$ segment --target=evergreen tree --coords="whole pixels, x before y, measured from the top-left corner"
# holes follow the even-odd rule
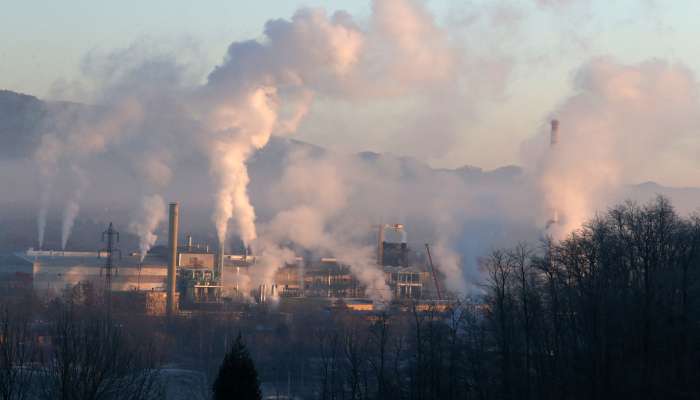
[[[253,362],[243,341],[240,332],[231,348],[225,356],[220,368],[216,379],[213,385],[214,400],[259,400],[262,398],[256,369]]]

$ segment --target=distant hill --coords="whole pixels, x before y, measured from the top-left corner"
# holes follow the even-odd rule
[[[0,157],[7,158],[19,158],[28,156],[38,143],[41,129],[45,122],[48,111],[47,104],[35,97],[0,89],[0,144]]]
[[[38,145],[42,133],[54,129],[60,129],[61,125],[68,122],[68,116],[74,116],[87,108],[83,105],[69,102],[46,102],[33,96],[0,89],[0,144],[0,158],[8,158],[13,159],[30,157]]]

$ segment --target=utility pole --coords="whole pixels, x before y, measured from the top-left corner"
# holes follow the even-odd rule
[[[116,267],[113,256],[115,252],[119,252],[119,257],[121,260],[121,250],[115,247],[119,240],[119,232],[114,229],[112,221],[110,223],[108,229],[102,233],[102,242],[107,242],[107,247],[100,250],[98,257],[103,252],[107,253],[106,261],[104,267],[105,271],[105,275],[104,290],[105,288],[104,298],[108,313],[111,313],[111,307],[112,275],[113,271]]]

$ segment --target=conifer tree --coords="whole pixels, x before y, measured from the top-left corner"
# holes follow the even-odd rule
[[[214,400],[259,400],[262,398],[256,369],[253,362],[243,341],[240,332],[226,355],[221,365],[216,379],[213,385]]]

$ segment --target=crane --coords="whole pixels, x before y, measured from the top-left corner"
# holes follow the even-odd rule
[[[425,245],[429,262],[436,289],[438,300],[442,300],[442,296],[440,288],[435,269],[433,263],[430,250],[430,246],[427,242]]]

